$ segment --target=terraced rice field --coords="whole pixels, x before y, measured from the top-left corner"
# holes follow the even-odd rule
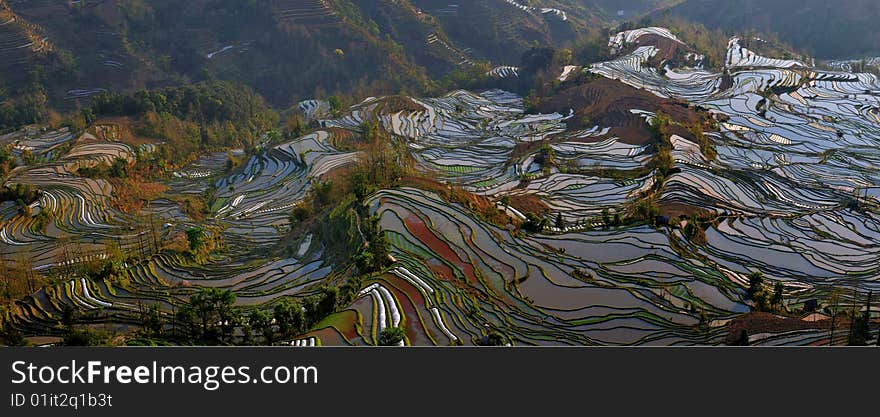
[[[825,294],[832,285],[858,291],[880,291],[880,219],[875,210],[852,210],[853,205],[876,207],[880,185],[880,83],[874,75],[819,70],[797,63],[758,56],[730,40],[727,75],[694,68],[667,68],[662,73],[648,63],[661,49],[637,42],[645,35],[681,42],[664,28],[645,28],[611,37],[609,47],[632,52],[586,68],[565,67],[563,75],[585,70],[669,98],[683,99],[724,117],[718,131],[706,134],[718,157],[708,160],[697,144],[675,134],[670,139],[676,169],[656,185],[650,162],[654,152],[649,145],[628,144],[603,125],[575,131],[567,127],[573,113],[527,114],[522,97],[503,91],[455,91],[441,97],[415,98],[401,106],[400,98],[372,97],[348,109],[340,119],[324,119],[327,103],[311,99],[300,103],[299,109],[321,127],[297,139],[268,145],[230,173],[225,173],[225,153],[207,154],[166,181],[172,195],[185,195],[217,190],[206,233],[222,235],[226,247],[200,266],[165,252],[129,267],[127,287],[72,276],[16,305],[15,324],[38,333],[47,329],[66,305],[103,314],[94,320],[132,324],[145,303],[171,311],[201,286],[234,290],[241,306],[267,305],[282,297],[307,296],[338,275],[340,267],[324,260],[323,244],[311,234],[288,237],[290,211],[321,177],[357,161],[361,154],[336,149],[334,135],[360,132],[363,122],[375,122],[414,157],[418,169],[431,178],[484,197],[509,214],[511,224],[523,221],[526,213],[500,201],[539,201],[551,226],[542,233],[525,234],[513,226],[492,225],[472,209],[449,201],[435,191],[409,187],[379,190],[366,201],[390,241],[394,264],[366,280],[352,305],[324,320],[308,333],[286,343],[295,346],[374,344],[385,327],[403,327],[408,345],[473,344],[496,331],[511,345],[671,345],[722,344],[728,336],[728,323],[750,310],[744,291],[753,270],[785,285],[786,303],[793,308]],[[26,253],[37,271],[48,272],[106,256],[106,241],[154,255],[153,234],[163,239],[195,225],[173,200],[154,200],[147,211],[161,230],[129,227],[141,223],[109,206],[113,191],[110,182],[73,175],[75,168],[137,155],[130,146],[93,137],[79,137],[63,156],[14,171],[7,184],[32,184],[42,191],[32,210],[54,212],[53,223],[41,230],[11,206],[1,207],[0,254],[6,262]],[[700,239],[686,237],[680,228],[606,224],[605,213],[622,211],[649,189],[659,189],[658,204],[696,207],[719,216]],[[827,344],[827,330],[815,324],[749,336],[753,344]],[[1,140],[45,154],[74,138],[71,132],[7,135]],[[286,237],[299,249],[287,257],[268,259],[260,253]],[[321,2],[290,2],[292,20],[305,16]],[[631,108],[626,115],[637,119],[655,116],[644,109]]]
[[[538,7],[531,7],[518,1],[514,0],[504,0],[507,4],[523,11],[530,13],[539,13],[544,15],[548,15],[556,17],[561,20],[564,21],[568,20],[568,17],[565,11],[556,8]]]
[[[492,77],[501,78],[518,77],[518,71],[521,70],[517,67],[511,66],[498,66],[489,71],[487,74]]]
[[[453,62],[455,62],[459,66],[469,66],[474,65],[473,59],[469,54],[469,50],[465,49],[460,49],[450,44],[447,40],[443,39],[435,33],[430,33],[426,39],[426,44],[430,47],[436,48],[441,54],[451,56]]]
[[[849,72],[854,72],[858,66],[863,64],[867,67],[873,67],[880,68],[880,57],[871,57],[860,60],[840,60],[832,61],[828,63],[829,67],[835,70]]]
[[[877,164],[879,139],[878,114],[880,83],[874,75],[814,69],[799,62],[761,57],[741,47],[735,37],[729,45],[728,60],[732,80],[725,82],[722,75],[700,70],[670,70],[663,77],[651,68],[644,68],[645,50],[593,67],[592,71],[665,96],[685,99],[728,117],[719,134],[711,135],[719,156],[713,162],[701,161],[693,150],[677,158],[682,171],[668,179],[662,201],[685,202],[726,214],[745,216],[719,224],[707,233],[708,245],[698,251],[736,273],[760,270],[799,289],[833,283],[876,291],[878,276],[876,265],[876,214],[846,209],[853,200],[876,205],[877,197],[869,191],[877,186]],[[761,94],[769,89],[777,92],[767,107]]]
[[[312,245],[312,236],[304,236],[294,259],[263,259],[255,252],[279,240],[293,204],[302,199],[311,179],[334,167],[350,162],[355,155],[335,151],[325,144],[326,132],[319,132],[291,142],[278,145],[253,157],[240,172],[227,177],[222,175],[227,154],[209,154],[174,175],[168,184],[172,194],[202,193],[212,182],[218,189],[219,201],[224,201],[207,227],[210,233],[221,233],[232,257],[217,255],[198,267],[180,256],[156,253],[156,243],[197,224],[182,213],[176,202],[161,200],[152,201],[147,211],[154,224],[163,225],[152,229],[142,221],[114,209],[108,204],[114,189],[107,181],[76,176],[75,169],[109,159],[130,158],[134,153],[127,145],[82,137],[64,157],[56,161],[17,169],[6,184],[31,184],[40,190],[39,200],[32,205],[33,216],[24,216],[12,207],[3,207],[3,227],[0,231],[0,255],[9,263],[26,255],[35,270],[44,273],[63,273],[70,268],[73,278],[60,284],[43,289],[18,305],[15,314],[18,325],[36,332],[46,331],[67,305],[86,310],[100,310],[103,320],[123,324],[134,323],[143,306],[152,304],[169,311],[177,307],[199,287],[229,288],[237,293],[239,304],[246,306],[266,304],[280,297],[307,294],[330,274],[332,268],[322,260],[319,245]],[[122,250],[150,256],[148,261],[130,266],[126,273],[129,284],[123,287],[108,281],[95,282],[76,276],[76,264],[107,258],[108,242],[115,242]],[[52,223],[43,230],[34,227],[34,217],[42,211],[53,212]]]
[[[334,10],[327,4],[326,0],[284,0],[275,2],[278,16],[281,20],[312,28],[337,28],[341,20]]]
[[[382,99],[370,99],[355,107],[351,115],[339,120],[325,121],[325,126],[355,129],[367,118],[377,117],[389,133],[405,141],[423,170],[436,173],[440,179],[463,186],[469,190],[485,194],[493,194],[496,190],[513,187],[530,163],[511,159],[515,145],[526,142],[538,142],[547,137],[565,131],[564,118],[561,114],[525,115],[522,99],[516,95],[497,90],[493,90],[478,94],[462,91],[457,91],[440,98],[412,99],[422,109],[417,111],[404,111],[374,115]]]
[[[682,175],[673,177],[668,198],[695,201],[716,210],[748,214],[787,216],[841,208],[850,198],[858,198],[859,191],[876,183],[876,174],[871,168],[877,157],[876,146],[878,138],[876,123],[878,80],[871,75],[813,70],[791,70],[788,63],[751,56],[752,65],[769,68],[736,70],[732,74],[732,85],[722,89],[722,75],[700,70],[674,70],[661,77],[654,69],[642,67],[646,50],[641,48],[634,53],[611,62],[596,65],[590,70],[603,75],[617,77],[623,82],[653,91],[658,95],[686,99],[728,117],[719,134],[712,136],[720,156],[710,164],[692,159],[685,162]],[[765,113],[760,110],[762,97],[758,94],[768,89],[783,90]],[[738,54],[739,49],[732,40],[731,54]]]
[[[53,159],[53,151],[74,139],[74,135],[66,128],[53,131],[41,131],[30,129],[24,129],[3,135],[0,135],[0,145],[6,146],[11,144],[15,155],[20,157],[23,151],[28,151],[33,155],[39,157],[43,157],[47,159]]]
[[[697,331],[697,322],[688,310],[697,305],[721,321],[747,309],[737,300],[736,289],[721,275],[692,260],[681,259],[668,245],[667,236],[645,227],[630,230],[572,233],[551,236],[513,237],[504,230],[487,225],[462,208],[448,205],[435,195],[414,188],[380,192],[374,198],[374,209],[381,217],[381,225],[392,236],[399,273],[406,280],[397,284],[413,294],[420,319],[409,338],[429,338],[441,343],[451,342],[449,333],[465,341],[484,334],[486,328],[501,330],[521,344],[627,344],[646,343],[669,344],[711,343],[722,336],[723,330]],[[575,279],[575,269],[584,273]],[[439,309],[439,320],[432,308]]]
[[[36,28],[26,23],[3,5],[0,5],[0,73],[3,77],[3,84],[8,88],[27,81],[30,66],[37,60],[39,54],[51,47],[47,38],[39,34]]]
[[[442,113],[428,111],[414,118],[392,118],[392,131],[408,139],[421,160],[429,160],[445,181],[467,185],[474,191],[492,196],[525,194],[537,196],[569,226],[546,236],[520,237],[486,224],[461,207],[448,205],[435,194],[415,189],[388,190],[375,195],[372,206],[391,235],[400,270],[392,273],[409,284],[385,276],[378,283],[416,292],[402,304],[415,302],[419,323],[407,322],[408,340],[429,339],[435,343],[473,340],[495,328],[520,344],[672,344],[721,343],[728,322],[748,309],[743,292],[749,272],[761,271],[772,281],[782,281],[791,309],[833,287],[878,291],[877,214],[848,208],[855,202],[876,206],[878,130],[879,81],[873,75],[822,71],[798,62],[761,57],[740,47],[736,38],[729,44],[728,61],[732,80],[701,69],[668,68],[663,76],[645,63],[658,51],[653,46],[640,46],[631,54],[585,69],[667,97],[683,99],[725,116],[719,132],[708,135],[719,156],[707,161],[696,144],[673,135],[674,158],[679,171],[665,179],[660,204],[685,204],[717,212],[723,219],[705,232],[705,244],[690,240],[674,229],[639,227],[604,231],[598,214],[604,209],[617,209],[652,184],[653,176],[623,181],[578,174],[537,173],[533,154],[512,161],[506,150],[528,140],[530,129],[479,134],[461,127],[432,130],[424,125],[440,126]],[[556,158],[586,167],[632,170],[646,166],[647,149],[606,138],[592,141],[553,141]],[[816,327],[751,336],[752,344],[827,344],[827,329]],[[564,116],[530,116],[493,109],[494,118],[477,126],[513,127],[533,118],[544,123],[551,139],[572,133],[553,130],[565,124]],[[617,35],[608,46],[620,48],[646,34],[675,37],[655,27]],[[372,317],[373,327],[387,325],[388,318],[356,303],[360,316]],[[504,171],[519,179],[523,173],[535,173],[525,186],[502,180]],[[775,91],[771,105],[758,104],[767,89]],[[638,108],[631,111],[653,117]]]

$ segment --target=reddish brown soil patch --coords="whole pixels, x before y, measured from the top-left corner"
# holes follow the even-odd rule
[[[609,136],[620,138],[621,142],[632,144],[646,144],[652,140],[652,135],[647,129],[647,125],[635,127],[632,126],[628,127],[612,127],[609,132]],[[606,139],[604,137],[600,139]]]
[[[452,281],[454,274],[453,270],[447,265],[443,263],[437,259],[429,259],[426,263],[432,274],[438,278],[442,280]]]
[[[473,265],[464,261],[450,248],[448,244],[436,236],[425,224],[419,217],[410,214],[404,221],[406,227],[417,239],[426,245],[429,249],[437,254],[443,259],[457,266],[464,274],[470,283],[475,284],[477,280],[473,269]]]
[[[830,325],[829,319],[815,322],[805,321],[798,318],[783,317],[764,312],[752,312],[743,315],[735,319],[728,324],[728,334],[726,342],[730,344],[734,343],[740,336],[743,329],[750,335],[762,333],[779,333],[800,330],[819,329],[817,330],[829,329]],[[837,323],[838,328],[846,328],[847,324],[842,319],[838,318]]]
[[[693,133],[685,127],[680,125],[671,125],[667,127],[667,131],[669,135],[677,135],[693,143],[698,144],[698,142]]]
[[[426,304],[421,292],[415,287],[407,281],[390,274],[385,274],[383,279],[396,289],[400,291],[416,306],[423,306]]]
[[[315,330],[302,336],[306,338],[311,337],[317,337],[321,342],[321,346],[346,346],[352,344],[347,341],[358,337],[355,332],[350,338],[348,334],[343,334],[338,329],[331,327]]]
[[[524,214],[527,213],[541,214],[550,210],[547,204],[537,196],[529,194],[522,195],[510,195],[510,206]]]
[[[673,60],[676,56],[676,53],[682,45],[674,40],[662,36],[651,34],[640,36],[634,43],[636,47],[643,46],[655,46],[658,50],[657,54],[651,59],[650,64],[654,65],[658,65],[664,62]]]
[[[568,121],[568,129],[579,130],[597,125],[614,128],[625,143],[636,144],[644,144],[651,140],[651,136],[647,122],[640,116],[632,113],[630,109],[638,109],[656,113],[668,114],[674,122],[685,124],[702,123],[706,116],[688,107],[687,103],[675,100],[661,98],[645,90],[637,89],[615,80],[602,78],[571,87],[553,96],[542,100],[537,106],[537,110],[544,113],[556,112],[567,113],[573,108],[576,116]]]
[[[510,160],[515,160],[526,155],[528,155],[538,150],[543,144],[542,142],[538,141],[532,141],[528,142],[521,142],[516,144],[510,156]]]
[[[379,108],[380,113],[395,113],[403,111],[412,112],[425,111],[424,107],[416,103],[408,97],[404,96],[390,96],[383,99],[383,101]]]
[[[713,213],[703,208],[698,207],[683,203],[673,202],[660,202],[659,207],[661,216],[665,216],[671,219],[677,219],[683,216],[689,218],[694,215],[701,219],[712,218]]]

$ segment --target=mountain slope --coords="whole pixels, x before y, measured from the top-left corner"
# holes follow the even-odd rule
[[[275,106],[286,107],[303,99],[338,94],[368,95],[426,91],[452,70],[477,64],[516,65],[525,51],[537,44],[561,47],[572,43],[585,28],[597,22],[592,10],[573,0],[530,2],[511,0],[479,0],[457,5],[441,0],[201,0],[183,2],[168,0],[109,0],[72,3],[46,0],[10,1],[10,11],[35,28],[40,27],[60,55],[71,58],[71,73],[47,87],[50,104],[67,109],[84,105],[87,98],[102,91],[127,90],[177,85],[214,78],[244,83],[256,90]],[[19,74],[28,74],[36,65],[10,58],[8,66],[18,62],[28,67]]]
[[[848,58],[880,53],[880,31],[876,24],[876,17],[880,12],[880,3],[872,0],[843,0],[830,2],[821,0],[779,0],[771,1],[749,0],[688,0],[668,10],[673,14],[702,23],[711,28],[720,28],[731,31],[744,31],[752,29],[767,33],[776,33],[785,41],[810,52],[819,58]]]
[[[30,74],[23,69],[32,67],[48,54],[52,47],[43,36],[39,29],[25,21],[14,13],[4,2],[0,2],[0,78],[4,88],[14,88],[17,84],[26,81]]]
[[[630,20],[635,19],[646,13],[668,7],[680,1],[681,0],[592,0],[592,6],[603,12],[607,20],[611,21],[620,20]]]
[[[444,28],[449,37],[459,44],[474,51],[477,55],[495,63],[509,64],[518,62],[523,52],[535,44],[560,46],[574,40],[588,22],[595,22],[586,9],[575,4],[576,2],[556,1],[529,2],[512,0],[479,0],[454,4],[447,0],[412,0],[412,3],[426,13],[434,16]]]

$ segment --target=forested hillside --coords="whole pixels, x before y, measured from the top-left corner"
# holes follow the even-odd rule
[[[833,1],[817,0],[688,0],[670,9],[671,13],[706,25],[711,28],[718,28],[729,31],[740,31],[756,30],[760,32],[778,34],[783,41],[793,44],[819,58],[829,59],[861,57],[880,54],[880,30],[875,19],[880,11],[880,2],[872,0],[837,0]]]

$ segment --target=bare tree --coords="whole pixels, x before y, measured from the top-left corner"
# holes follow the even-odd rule
[[[11,270],[7,265],[1,253],[0,255],[0,276],[2,276],[4,286],[3,291],[3,295],[5,299],[12,299],[11,276]]]
[[[29,294],[31,294],[37,291],[38,287],[37,277],[34,271],[32,257],[29,250],[24,251],[19,253],[16,259],[16,267],[20,276],[24,279],[26,289]]]
[[[829,330],[829,346],[834,346],[834,336],[836,321],[837,316],[841,297],[841,289],[834,287],[829,295],[829,304],[828,311],[831,317],[831,322]]]

